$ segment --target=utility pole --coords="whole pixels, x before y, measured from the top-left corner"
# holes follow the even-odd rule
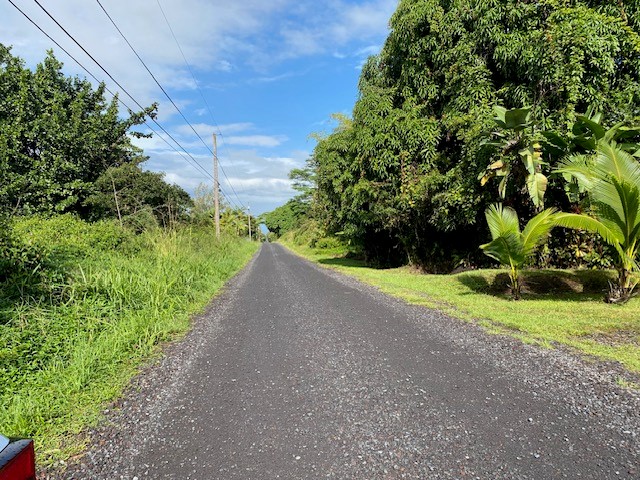
[[[219,199],[219,189],[218,166],[217,143],[217,137],[215,133],[213,135],[213,140],[214,150],[213,154],[214,170],[214,191],[215,227],[216,237],[219,238],[220,236],[220,222]]]
[[[250,208],[251,207],[247,206],[248,220],[249,238],[250,241],[252,239],[251,230],[251,223]]]

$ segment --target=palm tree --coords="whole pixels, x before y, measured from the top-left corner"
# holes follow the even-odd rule
[[[629,300],[639,279],[638,274],[639,269],[636,260],[640,239],[640,164],[630,155],[614,144],[603,139],[598,142],[595,155],[589,156],[578,155],[569,157],[557,171],[564,174],[568,174],[575,178],[579,185],[587,191],[591,202],[591,212],[593,216],[571,213],[561,213],[556,215],[555,220],[556,225],[570,228],[587,230],[598,234],[608,243],[614,247],[618,254],[617,268],[618,272],[617,284],[610,284],[610,290],[604,300],[611,303],[623,303]]]
[[[510,207],[505,207],[501,204],[495,204],[486,209],[485,214],[492,238],[491,242],[480,246],[484,253],[510,268],[509,274],[511,291],[513,299],[518,300],[521,295],[521,284],[519,276],[520,270],[533,253],[536,247],[545,241],[554,226],[553,218],[557,214],[553,208],[546,209],[532,218],[521,233],[517,212]]]

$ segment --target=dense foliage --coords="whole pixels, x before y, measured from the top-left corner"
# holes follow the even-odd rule
[[[120,224],[130,226],[139,231],[158,226],[170,226],[185,216],[192,204],[189,196],[181,187],[165,183],[163,174],[144,171],[140,166],[146,159],[130,138],[144,136],[131,129],[155,114],[155,105],[137,113],[131,112],[124,118],[119,115],[117,98],[107,101],[103,83],[95,88],[85,79],[65,76],[61,64],[51,52],[32,72],[19,57],[12,56],[10,49],[0,44],[0,281],[22,275],[41,260],[42,254],[13,236],[11,226],[13,217],[72,213],[92,221],[118,219]],[[56,270],[44,268],[40,274]]]
[[[132,145],[129,135],[130,128],[143,122],[146,115],[154,115],[155,105],[140,113],[130,112],[129,118],[121,119],[118,114],[118,102],[115,98],[109,103],[105,98],[105,86],[100,84],[95,90],[87,80],[64,76],[61,64],[51,53],[32,71],[25,66],[23,61],[11,55],[10,50],[0,44],[0,210],[16,213],[71,212],[86,213],[84,202],[92,193],[94,182],[110,167],[140,162],[140,151]]]
[[[351,118],[341,118],[334,132],[320,140],[314,152],[317,188],[313,213],[329,232],[339,233],[361,248],[372,263],[397,264],[408,261],[430,267],[448,269],[461,262],[480,261],[478,245],[487,239],[483,211],[501,197],[526,220],[545,207],[579,208],[579,199],[567,195],[565,178],[551,172],[563,155],[587,150],[579,128],[601,122],[608,127],[619,122],[632,124],[640,115],[640,8],[637,3],[614,0],[542,0],[527,2],[512,0],[402,0],[391,20],[391,32],[380,54],[369,59],[363,69],[359,86],[360,94]],[[506,119],[504,112],[526,107],[518,118]],[[491,178],[502,175],[503,183]]]
[[[85,200],[85,205],[89,207],[88,218],[97,219],[108,217],[118,218],[121,224],[125,223],[138,228],[145,225],[158,223],[163,226],[171,226],[184,217],[192,202],[188,193],[178,186],[169,184],[164,180],[164,174],[156,172],[144,171],[137,165],[133,163],[128,163],[120,166],[108,168],[95,182],[92,186],[92,194]]]
[[[312,159],[309,159],[305,168],[295,168],[289,173],[289,177],[293,182],[291,187],[299,193],[295,197],[283,205],[270,212],[263,214],[261,219],[271,233],[277,238],[293,230],[301,227],[307,220],[311,213],[311,206],[316,188],[316,177],[315,166]]]

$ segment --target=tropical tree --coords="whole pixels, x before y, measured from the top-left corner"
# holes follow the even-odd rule
[[[182,218],[193,203],[188,193],[178,185],[167,183],[164,178],[164,173],[145,171],[137,164],[129,163],[121,166],[108,168],[94,183],[91,187],[92,193],[85,202],[85,206],[89,208],[89,218],[96,220],[107,217],[118,218],[121,223],[133,220],[136,224],[140,216],[153,223],[167,227],[173,225],[175,221]]]
[[[614,247],[618,255],[617,264],[618,276],[616,284],[611,284],[605,301],[612,303],[624,303],[630,298],[640,278],[638,264],[636,259],[640,245],[640,163],[616,145],[603,139],[599,141],[594,156],[575,155],[568,158],[557,171],[563,174],[571,175],[588,194],[590,201],[590,215],[574,213],[558,213],[554,219],[556,225],[570,228],[587,230],[598,234],[608,243]]]
[[[0,44],[0,210],[12,213],[55,213],[73,212],[84,214],[83,203],[92,192],[92,184],[110,167],[139,162],[141,151],[132,144],[131,137],[146,136],[130,130],[134,126],[143,123],[146,117],[155,115],[155,105],[137,113],[129,112],[128,116],[120,117],[117,98],[107,101],[104,83],[95,87],[85,79],[66,76],[62,70],[63,64],[50,52],[33,71],[25,66],[24,62],[11,54],[10,49]]]
[[[486,219],[493,241],[480,246],[484,253],[509,268],[509,275],[511,292],[513,299],[518,300],[521,296],[520,269],[531,257],[536,248],[545,241],[555,225],[553,219],[557,214],[553,208],[546,209],[535,216],[527,223],[523,231],[520,230],[519,220],[516,211],[510,207],[505,207],[501,204],[493,204],[485,212]]]
[[[494,121],[500,130],[493,132],[494,139],[485,145],[497,147],[499,158],[488,166],[478,177],[483,186],[492,178],[500,177],[498,192],[501,199],[505,199],[508,182],[515,172],[522,171],[529,198],[538,211],[542,210],[544,203],[544,197],[547,189],[548,179],[543,173],[542,146],[536,137],[531,119],[531,108],[527,107],[508,110],[501,106],[494,106]],[[521,164],[522,168],[517,168]]]
[[[485,207],[496,201],[495,189],[483,188],[477,180],[479,173],[507,177],[505,164],[509,163],[509,179],[500,185],[504,200],[524,216],[547,206],[568,207],[562,180],[547,175],[554,167],[545,154],[551,141],[538,134],[548,130],[565,139],[570,132],[580,142],[590,131],[572,133],[572,127],[590,105],[613,123],[633,121],[640,111],[640,3],[611,0],[538,1],[400,0],[390,23],[390,33],[379,55],[368,60],[361,71],[358,99],[351,118],[319,143],[313,155],[317,162],[317,209],[322,225],[361,246],[367,257],[384,264],[386,259],[424,263],[436,258],[446,262],[477,251]],[[518,110],[536,120],[535,131],[509,129],[529,120],[511,123],[507,113]],[[496,130],[502,134],[503,147],[486,148],[486,137]],[[496,114],[502,125],[492,118],[493,106],[498,104],[505,108]],[[504,158],[498,157],[511,140],[517,140]],[[571,151],[554,152],[553,162]],[[525,113],[521,106],[531,106]]]

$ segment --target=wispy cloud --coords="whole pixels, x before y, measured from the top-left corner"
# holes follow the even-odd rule
[[[256,147],[270,147],[268,148],[276,147],[287,141],[287,137],[282,135],[271,136],[265,135],[249,135],[245,136],[229,136],[224,139],[228,145]]]

